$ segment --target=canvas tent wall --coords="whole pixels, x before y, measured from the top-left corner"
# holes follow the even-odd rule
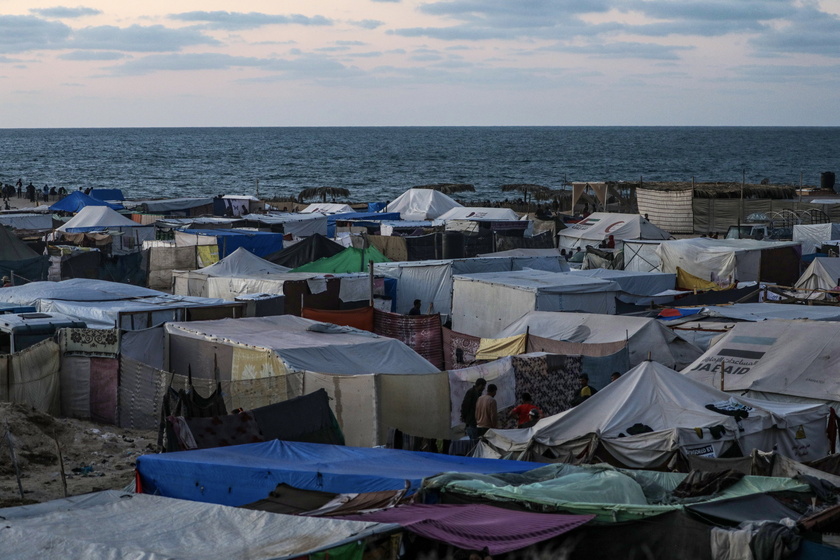
[[[676,275],[656,272],[635,272],[631,271],[596,268],[571,272],[573,275],[614,281],[620,286],[621,290],[617,297],[621,302],[645,305],[655,302],[659,304],[666,303],[673,300],[673,295],[654,296],[675,289]]]
[[[212,277],[237,278],[267,278],[271,276],[288,272],[288,268],[271,263],[255,255],[242,246],[223,259],[207,267],[192,271],[173,271],[173,293],[177,295],[193,295],[203,297],[208,297],[207,280]],[[235,298],[222,298],[230,301]]]
[[[316,234],[327,235],[329,222],[326,215],[318,213],[307,214],[297,213],[280,213],[275,212],[267,214],[252,214],[243,217],[244,223],[251,227],[270,227],[272,232],[281,232],[287,235],[291,235],[294,239],[301,239]]]
[[[661,261],[657,252],[660,242],[661,241],[624,240],[622,244],[622,248],[624,261],[624,270],[636,272],[661,272]]]
[[[558,234],[558,246],[565,249],[589,246],[596,246],[611,236],[617,241],[645,239],[652,240],[667,239],[671,238],[669,233],[653,225],[641,215],[597,212],[591,214],[586,218],[578,223],[568,224],[566,229],[561,230]]]
[[[811,290],[831,290],[840,284],[840,258],[836,258],[818,257],[813,260],[793,286],[798,290],[793,293],[796,297],[812,299],[825,299],[830,296],[821,291],[808,291]]]
[[[72,218],[56,230],[57,231],[69,234],[100,231],[108,232],[112,237],[112,254],[125,254],[138,251],[142,248],[143,242],[155,239],[155,228],[152,224],[145,226],[133,221],[105,206],[89,206],[82,209]]]
[[[228,230],[218,229],[186,229],[175,233],[176,246],[213,245],[217,245],[219,258],[223,258],[234,252],[238,247],[244,247],[259,257],[281,250],[283,246],[283,234],[279,233],[232,229]]]
[[[836,407],[840,402],[840,379],[836,374],[840,361],[835,349],[840,340],[840,322],[797,320],[774,320],[737,323],[731,331],[683,371],[688,377],[714,387],[723,387],[725,391],[742,394],[751,397],[793,402],[812,402],[829,403]],[[721,382],[721,368],[724,378]]]
[[[415,221],[434,220],[453,208],[463,206],[443,193],[435,190],[411,188],[388,204],[385,209],[386,212],[398,212],[403,220]]]
[[[615,298],[620,289],[618,283],[594,278],[579,277],[568,273],[557,273],[533,270],[522,271],[481,273],[453,277],[452,327],[455,331],[478,337],[490,337],[517,319],[531,311],[574,311],[588,313],[615,314]]]
[[[496,338],[504,338],[528,333],[543,338],[588,344],[626,342],[629,350],[630,365],[635,366],[650,358],[669,367],[681,368],[697,359],[702,354],[700,350],[676,335],[655,319],[626,316],[612,316],[597,314],[576,313],[538,312],[529,313],[493,335]]]
[[[811,254],[817,252],[825,241],[840,239],[840,223],[824,223],[822,224],[797,224],[793,225],[792,241],[801,243],[803,254]]]
[[[745,239],[723,239],[695,238],[669,241],[660,244],[657,253],[661,261],[662,272],[676,273],[678,268],[700,279],[717,283],[722,286],[730,285],[735,282],[763,281],[791,286],[797,278],[800,255],[800,244],[791,242],[770,242]]]
[[[762,321],[774,319],[783,319],[787,320],[806,319],[814,321],[840,321],[840,307],[832,306],[817,306],[793,304],[766,303],[746,303],[705,307],[702,312],[706,317],[728,319],[738,321]]]
[[[489,447],[506,453],[516,450],[524,452],[523,458],[548,455],[583,462],[596,455],[603,461],[606,456],[628,468],[654,468],[666,466],[676,454],[718,457],[737,444],[737,451],[745,455],[755,449],[769,451],[777,450],[783,455],[805,461],[821,458],[830,451],[826,431],[829,408],[818,404],[793,405],[735,397],[686,377],[656,362],[645,361],[579,405],[565,412],[540,420],[533,428],[524,430],[495,430],[485,435]],[[582,441],[591,441],[590,452],[581,457],[576,452]]]
[[[638,187],[635,192],[639,213],[647,216],[650,221],[658,227],[672,234],[694,234],[693,189],[665,190]]]
[[[397,280],[397,299],[395,312],[406,313],[412,308],[414,299],[420,299],[423,303],[423,311],[428,310],[431,304],[434,313],[441,313],[441,321],[446,322],[451,312],[452,303],[453,275],[492,272],[514,271],[530,269],[558,272],[570,271],[566,259],[556,254],[553,256],[496,257],[488,255],[482,258],[412,261],[405,261],[375,264],[374,270],[378,274]]]

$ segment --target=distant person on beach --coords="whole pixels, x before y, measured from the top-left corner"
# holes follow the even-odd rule
[[[63,187],[59,187],[58,192],[59,200],[63,199],[67,194],[67,192],[66,188],[62,186]]]
[[[572,401],[572,406],[577,406],[589,398],[597,392],[597,390],[589,385],[589,379],[587,374],[580,374],[579,379],[580,389]]]
[[[465,425],[467,435],[474,441],[478,439],[478,434],[476,416],[476,408],[477,402],[483,392],[487,381],[483,378],[478,378],[470,389],[466,392],[461,404],[460,413],[460,419]]]
[[[26,189],[28,198],[30,202],[35,203],[36,201],[36,189],[34,185],[30,182],[27,186]]]
[[[18,198],[23,198],[23,185],[22,180],[23,179],[19,178],[16,184]]]
[[[522,404],[515,407],[509,412],[509,416],[515,418],[518,428],[522,428],[524,424],[530,420],[530,413],[536,410],[539,414],[539,409],[532,402],[532,398],[530,393],[525,392],[521,394]]]
[[[421,303],[422,303],[420,299],[416,299],[413,303],[413,307],[409,310],[408,315],[421,315]]]
[[[479,398],[476,404],[476,412],[475,412],[478,435],[482,436],[490,429],[498,428],[498,416],[497,403],[495,399],[497,387],[494,383],[487,385],[487,393]]]
[[[48,186],[48,185],[45,184],[42,190],[43,196],[43,201],[48,203],[49,199],[50,190]]]
[[[85,189],[84,192],[85,195],[90,195],[91,191],[92,191],[92,187],[89,187]]]

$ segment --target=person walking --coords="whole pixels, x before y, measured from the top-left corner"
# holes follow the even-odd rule
[[[476,414],[476,409],[477,403],[482,394],[487,383],[484,378],[478,378],[470,389],[466,392],[461,404],[460,415],[461,420],[465,425],[465,431],[472,441],[478,440],[478,434]]]
[[[487,394],[480,396],[476,404],[476,421],[478,430],[478,437],[482,436],[490,429],[498,428],[498,416],[497,403],[495,399],[497,387],[494,383],[487,385]]]
[[[515,407],[509,412],[509,416],[515,418],[518,428],[520,428],[531,419],[530,415],[530,411],[537,410],[539,414],[538,408],[532,402],[532,398],[530,393],[525,392],[521,394],[522,404]]]

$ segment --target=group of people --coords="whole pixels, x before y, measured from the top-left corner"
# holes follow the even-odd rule
[[[25,198],[34,203],[40,199],[47,203],[51,200],[59,200],[68,194],[66,188],[62,186],[58,188],[45,185],[41,188],[36,187],[30,180],[29,185],[23,186],[23,179],[19,179],[15,185],[9,184],[3,184],[1,189],[6,208],[9,209],[8,201],[16,196],[19,198]]]

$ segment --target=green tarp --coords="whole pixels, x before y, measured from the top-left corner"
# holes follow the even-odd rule
[[[368,264],[370,260],[375,263],[392,262],[386,257],[378,250],[374,247],[370,247],[366,249],[360,249],[351,247],[331,257],[326,257],[299,267],[292,270],[291,272],[326,273],[342,273],[365,272],[368,270]]]

